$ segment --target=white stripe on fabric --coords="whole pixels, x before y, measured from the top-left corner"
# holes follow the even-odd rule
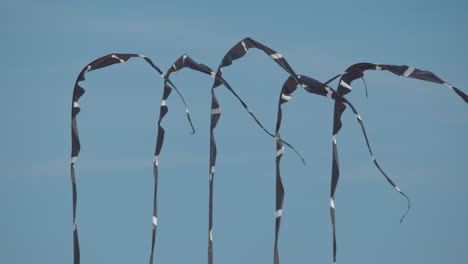
[[[342,80],[340,81],[340,85],[350,90],[352,90],[352,87],[348,84]]]
[[[454,87],[446,83],[444,83],[442,84],[452,89],[454,88]]]
[[[244,41],[241,42],[241,43],[245,51],[246,53],[248,49],[247,48]]]
[[[117,59],[121,62],[126,62],[124,60],[119,58],[114,54],[110,57]]]
[[[283,216],[282,215],[282,209],[277,209],[279,210],[276,210],[275,214],[276,218]]]
[[[275,53],[270,55],[271,57],[272,58],[276,60],[282,58],[283,58],[282,54],[278,53]]]
[[[286,95],[282,93],[281,96],[282,99],[288,101],[292,99],[292,96]]]
[[[221,109],[219,108],[215,108],[217,109],[212,109],[211,112],[212,115],[216,114],[220,114],[221,113]]]
[[[276,156],[278,156],[284,153],[285,148],[284,147],[283,145],[279,150],[277,150]]]
[[[332,98],[333,91],[329,88],[331,87],[326,86],[325,88],[327,92],[326,96],[329,98]]]
[[[404,72],[402,76],[407,77],[412,73],[414,72],[415,68],[411,67],[408,67],[406,71]]]

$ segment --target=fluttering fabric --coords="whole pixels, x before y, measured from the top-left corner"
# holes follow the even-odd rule
[[[158,129],[157,142],[153,166],[154,180],[155,178],[153,209],[153,228],[152,243],[150,260],[150,264],[152,264],[154,259],[154,251],[156,234],[157,216],[157,190],[159,161],[159,157],[161,149],[163,144],[165,132],[164,128],[161,125],[162,120],[168,111],[167,100],[170,94],[172,89],[167,85],[167,81],[168,81],[171,74],[176,73],[184,68],[188,68],[199,72],[207,74],[215,78],[220,78],[206,65],[197,63],[187,55],[183,55],[178,59],[175,62],[167,71],[165,75],[164,89],[164,93],[162,99],[159,119],[158,122]],[[230,87],[223,79],[219,80],[227,86]]]
[[[243,106],[247,109],[245,102],[239,97],[225,80],[214,72],[206,65],[197,63],[187,55],[182,56],[169,68],[165,74],[153,63],[151,59],[143,55],[135,54],[120,54],[117,53],[104,56],[88,64],[80,73],[75,83],[73,94],[72,107],[72,143],[71,174],[73,193],[73,220],[74,260],[74,264],[80,264],[80,253],[76,220],[76,207],[77,197],[75,171],[75,165],[80,149],[80,142],[78,132],[76,117],[80,110],[78,101],[85,91],[78,83],[85,80],[85,73],[94,70],[115,64],[124,62],[133,57],[138,57],[142,58],[154,68],[164,80],[164,87],[158,122],[158,129],[153,166],[154,185],[153,206],[153,216],[152,241],[150,257],[150,264],[154,263],[154,252],[157,230],[157,201],[159,157],[164,141],[165,131],[161,124],[168,111],[167,100],[173,89],[177,92],[184,104],[188,121],[192,129],[192,133],[195,133],[195,129],[192,123],[190,115],[185,99],[177,88],[169,78],[172,73],[175,73],[184,68],[187,68],[210,75],[226,87],[233,93]],[[249,113],[260,127],[268,134],[272,135],[261,123],[250,110]],[[210,208],[212,208],[212,195],[210,198]],[[294,150],[296,150],[286,142],[281,142],[289,146]]]
[[[364,125],[355,107],[346,99],[326,84],[341,76],[341,74],[334,77],[326,83],[322,83],[312,78],[305,76],[297,75],[283,56],[283,55],[268,47],[250,38],[245,38],[230,49],[223,59],[218,69],[218,75],[222,75],[221,68],[231,65],[233,61],[244,56],[250,48],[257,48],[264,52],[269,56],[289,74],[289,78],[283,86],[278,105],[277,121],[274,135],[269,134],[276,139],[276,183],[275,228],[274,253],[273,264],[279,264],[279,252],[278,245],[281,220],[283,213],[283,203],[285,193],[280,170],[280,163],[284,150],[284,142],[280,135],[280,131],[282,116],[282,110],[281,105],[292,99],[291,93],[295,91],[297,85],[301,85],[308,92],[328,97],[336,101],[348,104],[353,110],[357,117],[366,138]],[[211,118],[210,145],[210,175],[210,203],[212,199],[214,169],[216,158],[216,145],[213,131],[219,118],[219,114]],[[219,104],[214,93],[214,89],[220,85],[215,79],[212,89],[212,109],[219,109]],[[211,234],[209,238],[208,264],[213,264],[213,243]],[[210,205],[210,234],[212,230],[212,210]]]
[[[216,145],[211,143],[215,141],[213,131],[219,119],[221,113],[221,109],[214,93],[214,86],[211,90],[212,99],[211,112],[210,137],[210,152],[209,187],[209,214],[208,249],[208,262],[213,263],[213,193],[214,187],[213,182],[213,178],[215,170],[216,150]],[[273,137],[275,136],[265,128],[255,115],[248,107],[247,105],[221,75],[221,69],[219,68],[217,73],[213,72],[209,67],[203,64],[199,64],[187,55],[183,55],[170,67],[165,76],[167,80],[171,74],[179,71],[184,68],[187,68],[207,74],[214,78],[216,86],[223,85],[236,97],[244,108],[254,120],[263,130],[264,132]],[[284,140],[280,140],[281,144],[284,144],[288,146],[303,160],[302,156],[296,151],[296,149]],[[155,159],[155,179],[157,179],[157,162],[159,153],[157,149]],[[161,105],[165,104],[165,99],[163,96],[163,102]],[[165,131],[160,129],[160,130],[163,136]],[[167,110],[161,109],[162,113]],[[158,135],[158,143],[159,141],[159,133]],[[162,117],[160,117],[160,123]]]
[[[364,72],[367,70],[385,70],[403,77],[413,78],[435,83],[442,84],[450,88],[468,104],[468,96],[459,89],[448,84],[432,72],[420,70],[406,65],[393,65],[366,63],[359,63],[351,66],[342,74],[338,84],[337,93],[342,96],[346,95],[352,90],[351,83],[355,80],[364,76]],[[333,263],[336,263],[336,245],[335,210],[335,193],[339,178],[340,172],[339,168],[338,153],[336,138],[342,126],[341,117],[346,108],[345,104],[341,101],[336,101],[335,103],[333,117],[333,133],[332,137],[333,151],[330,200],[330,209],[333,232]],[[359,115],[355,113],[358,120],[362,126],[367,146],[373,162],[374,164],[394,189],[404,196],[408,202],[408,206],[407,210],[400,220],[400,223],[409,211],[410,203],[408,198],[386,174],[378,163],[370,147],[369,141],[362,124],[362,119]]]
[[[294,71],[282,54],[250,38],[245,38],[232,47],[223,58],[217,70],[217,75],[221,76],[223,68],[231,65],[233,61],[242,57],[247,53],[249,49],[254,48],[261,50],[269,56],[282,68],[289,74],[289,79],[297,84],[302,84],[304,88],[308,86]],[[221,115],[220,106],[215,94],[215,88],[223,84],[216,79],[212,87],[212,114],[210,126],[210,169],[209,173],[210,183],[210,197],[209,220],[208,264],[213,264],[213,241],[212,232],[213,226],[212,215],[213,181],[215,172],[216,154],[216,143],[214,134],[214,130]],[[284,150],[285,141],[279,136],[279,124],[277,124],[275,134],[268,132],[252,114],[252,112],[247,106],[243,104],[246,109],[263,129],[271,136],[276,139],[276,191],[275,214],[275,230],[274,253],[274,264],[279,264],[279,254],[278,245],[280,226],[283,209],[284,193],[284,189],[280,173],[279,166],[280,160]],[[320,89],[326,92],[327,87],[324,84],[323,87],[316,86],[318,94]],[[305,164],[303,157],[289,144],[286,145],[291,147],[302,160]],[[288,96],[279,100],[288,100]],[[278,116],[282,115],[279,111]],[[333,98],[336,99],[334,93]]]
[[[333,234],[333,263],[336,263],[336,235],[335,212],[335,193],[339,178],[339,171],[338,154],[336,141],[336,137],[342,125],[341,116],[346,108],[346,103],[350,106],[359,123],[363,133],[369,153],[374,164],[395,190],[405,197],[408,203],[407,209],[400,221],[402,221],[410,209],[410,201],[407,195],[401,191],[391,178],[385,173],[377,161],[373,152],[361,117],[354,106],[346,99],[342,96],[351,91],[351,82],[359,78],[363,77],[363,72],[368,69],[381,70],[387,70],[399,75],[406,77],[410,77],[437,83],[443,84],[452,89],[466,102],[468,97],[460,90],[448,84],[443,81],[433,73],[412,68],[407,66],[385,65],[379,65],[367,63],[359,63],[350,67],[343,73],[335,76],[325,83],[320,82],[307,76],[301,75],[298,76],[302,82],[302,87],[308,92],[324,96],[335,99],[334,124],[332,140],[333,148],[332,174],[330,200],[330,211]],[[291,95],[296,89],[299,84],[293,77],[289,77],[283,85],[279,100],[276,130],[279,138],[279,130],[281,126],[282,114],[282,110],[281,105],[292,99]],[[327,85],[338,78],[341,76],[337,92]],[[277,160],[277,174],[279,174],[279,161],[282,155],[278,155]],[[276,149],[280,149],[279,145]]]
[[[282,105],[292,99],[292,95],[296,90],[298,85],[302,86],[307,92],[327,97],[335,101],[332,142],[333,146],[333,152],[330,199],[330,211],[333,234],[333,263],[336,262],[337,245],[336,240],[335,207],[335,193],[339,179],[339,168],[336,138],[342,126],[341,118],[346,106],[350,107],[360,126],[369,152],[375,166],[392,186],[397,191],[407,199],[408,207],[401,220],[405,217],[410,208],[410,199],[397,186],[394,182],[383,170],[377,161],[371,147],[362,119],[357,110],[344,96],[351,91],[351,82],[362,77],[366,70],[385,70],[404,77],[413,78],[445,85],[451,89],[468,104],[468,97],[464,92],[450,85],[431,72],[419,70],[408,66],[387,65],[383,64],[361,63],[353,65],[344,72],[335,76],[324,83],[305,75],[298,75],[280,53],[250,38],[246,38],[239,42],[225,54],[215,73],[208,66],[198,63],[187,55],[178,58],[165,74],[146,56],[135,54],[110,54],[95,60],[86,66],[80,73],[75,83],[72,102],[71,128],[72,136],[71,165],[70,163],[73,198],[73,230],[74,264],[80,264],[80,252],[76,219],[77,192],[76,188],[75,165],[80,149],[80,143],[76,117],[80,110],[78,102],[85,91],[79,84],[84,79],[87,72],[119,63],[125,62],[133,57],[143,58],[163,79],[163,92],[158,123],[158,130],[154,156],[153,168],[154,184],[152,241],[149,264],[154,264],[154,256],[158,218],[157,209],[157,203],[159,159],[164,142],[165,130],[161,124],[168,111],[167,101],[173,89],[177,92],[184,104],[188,121],[194,134],[195,129],[192,123],[186,102],[179,90],[169,79],[170,75],[183,69],[188,68],[209,75],[215,79],[211,89],[210,149],[209,164],[209,212],[208,235],[208,264],[213,264],[213,215],[214,181],[217,152],[217,148],[214,131],[221,116],[221,108],[214,89],[222,85],[232,93],[260,128],[267,134],[275,139],[276,145],[276,166],[275,231],[273,260],[274,264],[279,264],[279,254],[278,243],[285,191],[283,186],[280,167],[282,157],[285,150],[284,146],[288,146],[304,161],[302,157],[296,149],[281,138],[280,131],[283,114]],[[275,132],[271,133],[259,120],[243,100],[222,76],[222,69],[232,64],[236,60],[244,56],[252,48],[259,49],[268,55],[282,68],[286,71],[289,75],[282,87],[278,102],[277,116]],[[337,90],[332,89],[328,84],[339,78],[339,82]]]
[[[71,136],[72,142],[71,157],[71,161],[70,165],[73,197],[73,238],[74,264],[80,264],[80,252],[78,234],[78,229],[76,219],[77,193],[75,171],[75,164],[81,148],[77,124],[77,116],[80,111],[80,106],[78,102],[81,96],[85,93],[85,89],[78,84],[85,79],[85,74],[88,72],[115,64],[125,62],[133,57],[142,58],[164,78],[160,69],[155,65],[151,59],[143,55],[135,54],[123,54],[115,53],[104,56],[93,61],[83,68],[78,77],[75,83],[73,93],[71,109]],[[174,85],[173,87],[181,98],[185,106],[188,120],[193,131],[195,131],[184,99],[182,95]],[[153,218],[153,248],[155,238],[157,221],[156,214],[156,205],[155,203]],[[167,94],[168,97],[171,88],[167,84],[173,85],[171,81],[165,78],[165,88],[163,97]],[[157,152],[162,147],[162,141],[158,135],[157,148],[156,146]],[[155,196],[156,198],[157,175],[157,171],[155,171]],[[164,116],[163,112],[161,110],[161,115]]]

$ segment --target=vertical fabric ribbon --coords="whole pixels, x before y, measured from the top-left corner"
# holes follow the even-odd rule
[[[335,76],[324,84],[312,78],[302,75],[298,75],[301,83],[296,82],[294,78],[290,77],[284,83],[280,97],[278,108],[277,127],[277,135],[280,139],[279,131],[282,118],[282,112],[281,105],[292,99],[291,95],[296,89],[296,87],[299,83],[308,92],[328,97],[335,100],[334,124],[333,137],[332,136],[333,150],[332,173],[330,200],[330,211],[333,233],[333,263],[336,263],[336,254],[337,250],[336,235],[335,206],[335,193],[339,178],[339,172],[338,153],[336,141],[336,136],[342,126],[341,119],[342,114],[346,108],[345,103],[349,105],[359,123],[365,139],[367,147],[374,164],[390,184],[394,188],[407,199],[408,205],[407,209],[400,221],[402,221],[410,209],[410,203],[409,199],[397,186],[394,182],[383,170],[378,163],[372,150],[370,144],[364,125],[363,121],[356,108],[343,96],[351,91],[350,85],[352,81],[362,77],[364,71],[369,69],[376,70],[387,70],[401,76],[414,78],[445,85],[453,90],[467,103],[467,95],[457,88],[447,84],[433,73],[412,68],[407,66],[385,65],[379,65],[367,63],[360,63],[350,67],[343,73]],[[338,90],[336,91],[326,85],[341,76]],[[281,156],[277,157],[277,174],[279,174],[279,163]],[[280,145],[277,143],[277,149],[280,150]]]
[[[236,97],[244,108],[254,120],[263,130],[264,132],[273,137],[275,136],[265,128],[255,115],[248,107],[247,105],[221,75],[219,69],[218,73],[213,72],[208,66],[198,63],[187,55],[183,55],[171,66],[165,75],[166,80],[171,74],[179,71],[184,68],[187,68],[204,73],[211,76],[215,79],[215,82],[223,85]],[[213,191],[214,189],[213,178],[215,170],[216,149],[216,145],[210,145],[210,153],[209,186],[209,208],[208,243],[208,260],[211,264],[213,260],[213,201],[214,195]],[[211,111],[210,141],[214,141],[213,129],[214,129],[221,113],[221,110],[214,94],[214,89],[211,89],[212,100]],[[285,141],[281,140],[281,143],[286,145],[293,149],[299,157],[303,160],[299,153],[295,149],[295,148]],[[163,104],[165,105],[165,99],[163,98]]]
[[[383,170],[376,159],[370,145],[363,121],[357,110],[344,96],[352,91],[351,84],[354,80],[363,77],[366,70],[386,70],[400,76],[418,79],[444,85],[450,88],[468,104],[468,97],[464,92],[448,84],[433,73],[406,66],[366,63],[360,63],[352,65],[344,72],[323,83],[305,75],[297,75],[282,55],[274,50],[250,38],[245,38],[228,51],[221,62],[216,72],[212,71],[208,66],[196,62],[188,56],[184,55],[177,59],[164,75],[160,69],[147,56],[135,54],[110,54],[97,59],[86,66],[80,73],[75,83],[72,100],[71,123],[72,144],[70,165],[73,197],[73,238],[74,264],[80,264],[80,252],[76,216],[77,192],[75,170],[75,164],[81,148],[79,137],[76,116],[80,112],[79,99],[86,91],[78,84],[85,79],[85,74],[89,71],[128,61],[132,57],[141,57],[154,69],[159,73],[164,80],[164,88],[158,122],[158,130],[153,163],[154,188],[153,207],[153,222],[151,251],[149,263],[153,264],[158,220],[157,209],[157,201],[159,158],[163,145],[165,133],[162,122],[168,111],[167,100],[174,88],[184,104],[188,121],[194,134],[195,131],[186,102],[181,93],[169,78],[171,74],[187,68],[212,76],[214,80],[211,90],[210,147],[209,170],[209,213],[208,236],[208,264],[213,264],[213,213],[214,179],[217,154],[217,148],[214,132],[221,115],[221,109],[214,89],[221,85],[225,86],[237,99],[255,122],[264,132],[276,140],[276,186],[275,217],[274,264],[279,264],[279,253],[278,246],[281,218],[283,214],[283,204],[285,192],[281,176],[280,165],[281,159],[285,150],[284,146],[288,146],[304,161],[302,157],[295,148],[281,138],[280,131],[283,116],[282,105],[292,99],[292,93],[297,89],[297,85],[301,85],[307,92],[327,97],[335,101],[334,111],[332,145],[333,152],[330,198],[330,212],[333,234],[333,263],[336,263],[337,244],[336,239],[335,206],[335,194],[340,174],[336,138],[342,126],[341,118],[348,104],[354,114],[361,128],[369,153],[374,164],[392,187],[407,199],[408,205],[407,209],[400,221],[404,219],[410,208],[410,200],[397,186],[394,182]],[[250,48],[255,48],[264,52],[290,75],[282,87],[279,97],[275,133],[271,133],[259,120],[247,105],[222,76],[222,69],[232,64],[232,62],[244,56]],[[337,90],[332,89],[328,84],[340,77]]]
[[[343,73],[339,82],[337,91],[339,95],[343,96],[352,91],[351,82],[364,76],[364,71],[369,70],[386,70],[403,77],[413,78],[445,85],[451,89],[456,93],[468,104],[468,96],[459,89],[448,84],[431,72],[418,69],[404,65],[390,65],[367,63],[359,63],[351,66]],[[334,107],[333,134],[332,138],[333,150],[330,201],[330,209],[333,232],[333,263],[336,263],[336,234],[335,211],[335,193],[339,179],[340,172],[339,168],[338,153],[336,138],[342,126],[341,117],[346,108],[343,102],[337,100]],[[383,170],[377,161],[370,146],[368,138],[365,132],[363,122],[361,116],[355,113],[356,117],[362,128],[368,149],[373,163],[393,188],[407,199],[408,206],[406,211],[400,220],[400,222],[404,219],[410,208],[410,203],[409,199],[388,176]]]
[[[128,60],[133,57],[142,58],[163,77],[162,72],[153,62],[151,59],[143,55],[135,54],[124,54],[114,53],[99,58],[93,61],[83,68],[78,77],[75,83],[73,92],[71,110],[71,138],[72,142],[71,157],[70,165],[73,197],[73,254],[74,264],[80,264],[80,252],[78,234],[78,230],[76,218],[77,192],[75,170],[75,164],[81,148],[78,132],[77,120],[77,116],[80,111],[80,107],[78,102],[81,96],[85,93],[85,89],[81,87],[79,83],[85,80],[85,74],[90,71],[109,66],[114,64],[126,62]],[[156,221],[154,216],[153,221],[153,242],[155,238],[155,229]],[[187,110],[187,118],[193,130],[193,125]],[[155,171],[155,187],[157,184],[157,171]],[[187,108],[185,101],[180,92],[178,92],[184,103],[186,108]],[[156,212],[156,207],[154,209]]]
[[[250,38],[245,38],[228,51],[221,62],[217,70],[217,75],[222,76],[222,68],[229,66],[234,61],[244,56],[250,48],[256,48],[262,51],[272,58],[275,62],[289,74],[291,78],[298,82],[300,81],[298,77],[286,60],[283,55],[268,47]],[[217,78],[213,84],[211,91],[212,99],[212,116],[210,124],[210,164],[209,168],[210,189],[209,232],[208,255],[208,264],[213,264],[212,215],[213,180],[215,172],[216,156],[217,152],[214,130],[219,120],[221,112],[219,103],[215,94],[215,88],[222,84]],[[278,241],[280,225],[284,196],[284,187],[279,173],[276,174],[276,208],[275,233],[274,256],[274,263],[279,264]],[[262,128],[268,134],[276,139],[277,143],[277,161],[284,150],[283,143],[294,150],[304,163],[305,163],[301,155],[288,143],[284,141],[276,135],[269,132],[262,126],[245,103],[241,103],[247,111]],[[226,87],[233,93],[240,99],[231,88]]]
[[[306,91],[333,99],[336,102],[349,105],[356,117],[360,125],[366,141],[369,151],[372,153],[363,122],[356,108],[345,98],[332,88],[328,86],[328,84],[344,74],[344,73],[335,76],[326,82],[322,83],[310,77],[303,75],[298,76],[301,82],[301,83],[296,82],[292,77],[288,78],[283,86],[278,107],[277,128],[277,134],[280,139],[279,132],[282,119],[282,112],[281,105],[292,99],[291,94],[296,90],[296,86],[300,84]],[[330,211],[332,220],[333,232],[333,247],[334,257],[336,254],[336,241],[335,236],[336,232],[335,225],[335,210],[334,199],[330,199]],[[277,175],[280,175],[280,159],[277,157],[276,169],[277,167]],[[336,180],[332,184],[332,193],[334,198],[334,189],[336,186]],[[336,143],[336,139],[334,137],[332,142]],[[390,182],[390,178],[387,177]]]

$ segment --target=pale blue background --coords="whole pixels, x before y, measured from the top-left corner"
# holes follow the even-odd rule
[[[66,6],[57,1],[2,1],[0,13],[1,49],[0,142],[0,263],[72,263],[72,193],[68,166],[70,149],[70,105],[74,81],[80,70],[97,57],[114,52],[144,53],[166,70],[183,52],[214,68],[228,49],[244,37],[249,36],[281,52],[296,71],[324,81],[354,63],[365,61],[392,64],[407,64],[433,72],[468,93],[467,60],[468,32],[467,3],[463,1],[349,1],[256,2],[249,1],[142,4],[131,6],[123,1],[84,1]],[[338,263],[466,263],[468,244],[467,146],[468,106],[447,87],[399,77],[386,72],[369,72],[366,79],[369,87],[369,100],[365,98],[362,81],[357,80],[349,98],[361,112],[377,157],[399,187],[411,197],[413,206],[405,222],[399,225],[399,219],[406,206],[405,200],[392,189],[372,165],[358,126],[350,112],[345,113],[344,129],[338,139],[342,176],[336,198],[338,238]],[[147,263],[150,249],[152,194],[152,159],[156,134],[156,124],[162,91],[161,80],[142,60],[133,59],[126,63],[89,73],[83,85],[87,91],[80,102],[82,109],[78,121],[83,148],[77,164],[78,210],[82,263]],[[266,136],[225,89],[221,87],[218,92],[224,113],[216,131],[219,151],[215,189],[215,264],[272,263],[274,228],[274,140]],[[211,77],[185,70],[172,78],[187,98],[198,132],[191,137],[180,100],[174,94],[168,101],[170,111],[165,121],[167,135],[161,159],[159,229],[157,241],[157,263],[206,263],[207,236],[209,91],[212,81]],[[283,136],[299,149],[309,163],[305,168],[288,148],[282,163],[286,197],[280,244],[281,263],[331,263],[332,251],[329,211],[329,191],[331,156],[332,103],[329,99],[307,94],[302,89],[286,107]],[[223,72],[226,78],[270,129],[274,129],[278,92],[287,75],[261,52],[255,50]]]

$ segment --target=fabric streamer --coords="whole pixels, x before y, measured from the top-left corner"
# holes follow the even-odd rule
[[[184,68],[187,68],[204,73],[213,77],[218,85],[224,85],[239,101],[244,108],[254,120],[263,130],[264,132],[273,137],[275,136],[265,128],[252,111],[248,108],[247,104],[243,101],[224,78],[220,74],[220,69],[218,69],[218,73],[213,72],[208,66],[198,63],[187,55],[183,55],[170,67],[165,76],[167,80],[171,74],[179,71]],[[210,186],[209,197],[209,226],[208,239],[209,243],[208,258],[209,263],[212,263],[213,259],[213,252],[212,248],[213,242],[213,186],[213,179],[215,168],[216,146],[210,144],[210,159],[209,182]],[[212,97],[211,117],[210,142],[214,141],[213,130],[220,116],[221,110],[214,94],[213,87],[211,91]],[[289,147],[304,161],[302,157],[296,149],[284,140],[281,140],[281,143],[286,145]],[[159,153],[157,147],[155,161],[157,161]],[[155,175],[157,175],[157,162],[155,162]],[[164,136],[164,130],[162,129],[161,135]],[[165,100],[164,96],[162,105],[165,104]],[[159,141],[159,134],[158,132],[158,143]],[[160,117],[160,122],[162,117]]]
[[[327,97],[343,104],[349,105],[356,117],[360,125],[366,141],[369,151],[372,153],[364,125],[363,121],[355,107],[345,98],[332,88],[327,85],[345,73],[335,76],[326,82],[322,83],[310,77],[303,75],[298,75],[300,83],[296,82],[294,78],[291,76],[287,79],[283,85],[279,99],[277,120],[276,125],[276,130],[277,138],[281,139],[279,131],[281,126],[282,118],[282,105],[292,99],[292,93],[296,90],[299,83],[307,92]],[[279,142],[277,142],[276,174],[277,178],[281,178],[280,173],[280,161],[284,150]],[[333,228],[333,234],[335,234],[334,215],[334,199],[331,199],[330,203],[331,209]],[[334,239],[334,255],[336,252],[336,242]],[[385,175],[390,182],[392,180]],[[335,143],[335,138],[333,138],[333,139]]]
[[[289,74],[291,79],[297,83],[302,83],[300,79],[296,74],[283,56],[283,55],[268,47],[250,38],[245,38],[228,51],[221,62],[217,71],[217,75],[222,76],[222,68],[229,66],[235,60],[244,56],[250,48],[255,48],[261,50],[269,56],[282,68]],[[215,171],[216,157],[216,143],[214,134],[214,130],[221,115],[220,106],[215,94],[215,88],[222,84],[217,78],[213,84],[211,92],[212,98],[212,113],[210,125],[210,168],[209,172],[210,186],[209,234],[208,253],[208,263],[212,264],[213,262],[212,212],[213,186],[213,182]],[[284,187],[278,170],[277,170],[276,179],[276,209],[274,253],[274,264],[279,264],[278,243],[284,196]],[[293,149],[305,164],[304,160],[296,150],[279,137],[278,131],[274,134],[268,132],[258,121],[247,106],[243,104],[244,107],[255,120],[270,136],[275,138],[277,143],[277,168],[279,165],[279,160],[284,150],[284,144]],[[230,88],[227,89],[234,93]]]
[[[225,86],[237,99],[250,116],[264,132],[276,140],[276,152],[275,165],[276,169],[275,232],[273,262],[279,264],[279,254],[278,243],[285,191],[282,180],[280,166],[282,157],[286,146],[292,149],[300,158],[305,165],[304,159],[294,147],[281,138],[280,131],[283,114],[282,105],[291,100],[294,93],[299,85],[308,92],[327,97],[335,101],[332,139],[333,153],[330,198],[330,211],[333,234],[333,263],[336,263],[337,244],[336,239],[335,208],[335,193],[340,176],[336,138],[342,126],[342,115],[348,105],[354,114],[360,126],[373,163],[393,188],[406,198],[408,206],[400,221],[401,222],[410,210],[410,201],[407,195],[400,190],[394,182],[383,170],[377,161],[372,150],[363,121],[356,108],[344,96],[352,91],[351,84],[355,79],[363,78],[365,70],[386,70],[400,76],[418,79],[444,85],[451,89],[468,104],[468,97],[464,92],[448,84],[433,73],[406,66],[366,63],[360,63],[352,65],[344,72],[323,83],[305,75],[297,75],[282,55],[274,50],[250,38],[245,38],[229,50],[223,58],[216,72],[212,71],[208,66],[198,63],[186,54],[178,58],[165,74],[153,63],[151,59],[143,55],[114,53],[102,57],[95,60],[82,69],[75,83],[72,100],[71,123],[72,148],[70,165],[73,196],[73,236],[74,264],[80,264],[80,252],[76,216],[77,194],[75,171],[75,164],[81,148],[79,137],[76,117],[80,111],[79,100],[86,91],[78,84],[85,79],[85,74],[90,71],[127,61],[133,57],[143,58],[163,79],[163,92],[158,123],[158,130],[153,163],[154,186],[152,227],[152,238],[151,251],[149,263],[153,264],[158,220],[157,205],[159,159],[164,142],[165,132],[162,122],[169,110],[167,102],[172,90],[176,91],[185,106],[186,117],[194,134],[195,129],[185,100],[178,88],[170,80],[170,75],[187,68],[209,75],[215,79],[211,89],[210,147],[209,166],[209,212],[208,235],[208,264],[213,264],[213,214],[214,180],[217,152],[217,148],[214,131],[221,116],[221,108],[214,89],[221,85]],[[236,60],[244,56],[252,48],[259,49],[268,55],[282,68],[290,75],[283,85],[279,97],[275,133],[271,133],[260,121],[243,100],[222,76],[222,69],[232,64]],[[337,90],[332,89],[329,84],[339,78],[339,82]]]
[[[459,89],[448,84],[432,72],[420,70],[406,65],[391,65],[367,63],[359,63],[351,66],[342,74],[339,82],[337,92],[342,96],[343,96],[352,91],[351,83],[355,80],[363,77],[366,70],[384,70],[389,71],[399,76],[413,78],[435,83],[442,84],[450,88],[457,94],[468,104],[468,96]],[[333,230],[333,263],[336,263],[336,239],[335,216],[335,193],[339,178],[339,165],[336,138],[342,126],[341,117],[346,108],[343,102],[336,100],[334,108],[333,134],[332,138],[333,150],[332,173],[331,182],[330,205],[331,219]],[[400,220],[401,223],[410,209],[410,202],[408,198],[396,185],[381,168],[376,159],[370,147],[369,142],[362,123],[362,119],[359,115],[355,113],[358,120],[363,130],[367,146],[373,162],[374,164],[394,189],[404,196],[408,202],[408,208]]]
[[[382,169],[378,163],[374,155],[369,142],[362,118],[351,103],[342,96],[351,91],[351,82],[359,78],[363,77],[363,72],[368,69],[379,70],[388,70],[398,75],[420,79],[445,85],[452,89],[467,103],[467,95],[455,87],[449,85],[431,72],[423,71],[406,66],[386,65],[379,65],[367,63],[360,63],[350,67],[343,73],[335,76],[324,84],[307,76],[298,76],[302,82],[302,86],[309,92],[329,97],[335,100],[334,127],[332,140],[333,144],[333,152],[332,175],[330,201],[330,210],[333,233],[333,263],[336,263],[336,235],[335,212],[335,193],[339,178],[339,171],[338,154],[336,140],[336,136],[342,125],[341,120],[341,116],[346,108],[345,103],[349,105],[356,117],[361,127],[366,143],[369,152],[374,164],[392,186],[394,188],[407,199],[408,207],[400,221],[402,221],[410,209],[410,200],[396,185]],[[283,86],[279,101],[276,131],[279,139],[279,130],[281,125],[282,115],[281,105],[292,99],[291,94],[295,91],[298,84],[293,77],[289,77]],[[341,76],[340,80],[338,90],[336,91],[326,85]],[[279,162],[281,155],[277,159],[277,174],[279,174]],[[280,147],[277,143],[277,150]]]
[[[211,76],[214,78],[221,78],[218,76],[206,65],[197,63],[187,55],[183,55],[178,59],[175,62],[167,71],[165,75],[163,75],[165,79],[164,84],[164,93],[162,98],[160,114],[158,122],[158,129],[157,142],[153,166],[153,169],[155,181],[154,191],[153,222],[153,228],[152,243],[150,260],[150,264],[153,264],[154,256],[154,251],[156,234],[157,214],[157,190],[159,159],[160,152],[163,144],[165,132],[164,128],[161,125],[161,123],[168,110],[167,102],[166,101],[172,90],[167,84],[168,81],[171,74],[176,73],[184,68],[188,68]],[[226,85],[226,86],[230,87],[228,83],[221,79],[220,81]],[[176,87],[173,85],[174,89]]]
[[[70,169],[71,167],[71,175],[73,198],[73,236],[74,264],[80,264],[80,252],[78,236],[78,231],[76,218],[77,193],[75,171],[75,164],[81,148],[78,132],[77,121],[76,117],[80,110],[78,102],[81,96],[85,93],[85,89],[80,86],[79,82],[84,81],[87,72],[112,65],[118,63],[123,63],[133,57],[138,57],[142,58],[164,78],[160,69],[153,63],[151,59],[143,55],[135,54],[123,54],[115,53],[104,56],[93,61],[83,68],[78,77],[75,83],[73,92],[71,118],[71,134],[72,144]],[[185,106],[188,120],[193,131],[195,132],[186,103],[182,95],[174,85],[173,88],[177,91]],[[155,203],[153,218],[153,248],[154,244],[157,220],[156,211],[156,205]],[[171,81],[165,78],[165,87],[164,94],[168,96],[170,92],[170,88],[166,83],[173,85]],[[162,144],[158,136],[157,150],[161,148]],[[155,170],[155,187],[157,186],[157,170]],[[166,113],[161,113],[162,117]],[[155,188],[155,198],[157,189]],[[154,161],[157,165],[157,160]]]
[[[333,262],[336,263],[336,236],[335,213],[335,193],[339,178],[338,154],[336,142],[336,136],[342,125],[341,120],[341,116],[346,107],[345,104],[349,105],[356,117],[361,127],[366,143],[368,150],[375,165],[393,187],[408,200],[408,208],[400,221],[402,221],[408,212],[410,207],[410,202],[408,198],[396,185],[381,168],[376,159],[371,148],[363,122],[361,117],[352,104],[342,96],[351,90],[351,82],[359,78],[363,77],[363,72],[368,69],[383,70],[388,70],[401,76],[410,77],[443,84],[454,90],[466,102],[467,96],[463,92],[456,88],[447,84],[431,72],[422,71],[407,66],[385,65],[380,65],[365,63],[360,63],[350,67],[343,73],[335,76],[324,84],[307,76],[299,76],[303,87],[309,92],[329,97],[335,99],[334,132],[332,137],[333,147],[332,179],[331,183],[330,210],[333,233]],[[295,91],[298,83],[290,76],[283,86],[278,108],[277,127],[276,126],[278,137],[282,118],[282,112],[281,105],[292,99],[291,94]],[[336,91],[326,85],[341,76],[338,90]],[[279,171],[279,159],[282,157],[277,157],[277,171]]]

